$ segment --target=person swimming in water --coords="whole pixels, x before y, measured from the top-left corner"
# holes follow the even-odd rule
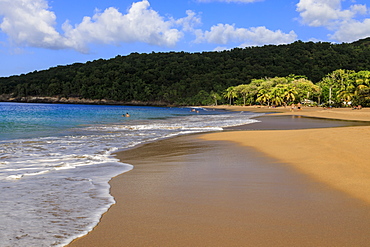
[[[130,117],[130,114],[128,113],[124,114],[123,113],[122,117]]]

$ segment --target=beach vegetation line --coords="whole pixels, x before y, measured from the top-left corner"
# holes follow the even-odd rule
[[[361,71],[357,72],[350,70],[339,69],[332,72],[325,76],[321,81],[316,84],[309,80],[305,77],[292,75],[285,77],[280,77],[257,79],[253,79],[250,84],[241,84],[237,86],[232,86],[225,90],[224,97],[230,100],[230,105],[232,101],[240,105],[253,105],[258,104],[270,106],[276,106],[298,104],[303,104],[313,106],[321,105],[323,106],[342,107],[365,106],[370,106],[370,71]]]

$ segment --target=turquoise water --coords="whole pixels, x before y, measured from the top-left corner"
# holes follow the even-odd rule
[[[257,121],[250,118],[258,115],[250,113],[236,113],[217,111],[208,111],[198,107],[196,112],[189,108],[116,106],[39,104],[0,103],[0,187],[2,198],[0,205],[0,246],[64,246],[74,239],[87,233],[97,224],[102,214],[115,202],[109,192],[109,179],[134,168],[129,164],[120,163],[112,154],[117,151],[134,147],[140,144],[174,136],[198,132],[219,131],[226,127],[248,124]],[[129,118],[121,116],[127,113],[131,114]]]
[[[157,119],[178,116],[184,116],[189,115],[189,109],[185,108],[164,108],[124,106],[79,105],[45,104],[31,104],[9,103],[0,103],[0,139],[26,138],[56,135],[63,135],[65,130],[89,124],[101,124],[122,123],[125,121],[142,120]],[[130,118],[123,118],[122,114],[131,113]]]

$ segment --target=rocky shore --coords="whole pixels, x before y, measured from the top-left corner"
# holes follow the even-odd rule
[[[0,95],[0,102],[8,102],[31,103],[41,103],[64,104],[86,104],[109,105],[126,105],[149,106],[168,106],[165,102],[156,101],[152,102],[130,101],[129,102],[125,101],[117,101],[102,99],[87,99],[75,97],[51,97],[39,96],[17,97],[13,97],[10,95]]]

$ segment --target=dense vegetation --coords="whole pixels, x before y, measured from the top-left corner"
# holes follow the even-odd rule
[[[238,104],[259,104],[280,106],[281,105],[289,105],[295,103],[301,103],[313,106],[318,105],[335,106],[339,107],[344,106],[348,107],[361,105],[362,106],[370,106],[370,71],[361,71],[357,72],[348,70],[339,69],[325,76],[320,82],[316,84],[304,77],[291,75],[286,77],[277,77],[271,78],[255,79],[249,84],[242,84],[230,87],[224,92],[223,96],[230,100],[230,105],[234,101]],[[219,96],[213,95],[216,103]]]
[[[370,70],[370,38],[347,44],[334,44],[323,42],[303,42],[299,41],[286,45],[269,45],[261,47],[236,48],[230,51],[194,53],[178,52],[144,54],[133,53],[127,56],[118,56],[112,59],[106,60],[101,59],[83,64],[77,63],[72,65],[55,67],[44,71],[36,71],[29,74],[0,78],[0,95],[10,95],[16,98],[35,96],[75,97],[87,99],[105,99],[128,103],[133,102],[161,102],[165,104],[192,105],[202,105],[227,102],[238,97],[222,97],[229,88],[241,85],[250,85],[255,87],[255,94],[249,93],[249,103],[272,103],[277,104],[276,100],[256,100],[260,97],[263,81],[273,81],[279,78],[286,78],[286,82],[270,83],[270,89],[280,84],[290,84],[297,80],[310,82],[319,87],[315,92],[310,92],[308,99],[319,100],[326,103],[329,99],[327,88],[331,88],[333,95],[331,100],[336,103],[340,102],[335,94],[344,88],[354,96],[358,84],[353,83],[353,73]],[[329,82],[326,78],[339,69],[350,75],[352,82],[334,81]],[[294,88],[297,92],[294,100],[282,101],[287,103],[307,98],[303,96],[298,86]],[[364,106],[369,103],[364,96],[362,100]],[[366,88],[362,88],[361,94],[366,96]],[[244,104],[244,99],[242,95],[239,103]]]

